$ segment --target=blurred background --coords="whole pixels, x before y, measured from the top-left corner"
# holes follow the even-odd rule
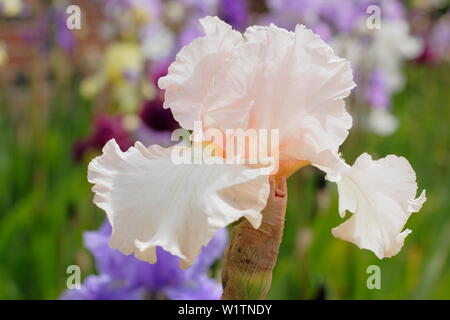
[[[376,158],[391,154],[404,155],[416,170],[419,189],[426,188],[428,200],[421,211],[410,218],[407,227],[413,230],[399,255],[379,261],[372,253],[332,237],[330,230],[341,222],[337,211],[337,191],[335,185],[326,183],[322,174],[312,168],[306,168],[290,178],[286,228],[269,298],[277,299],[450,299],[450,24],[449,1],[431,0],[396,1],[392,0],[113,0],[46,1],[42,0],[0,0],[0,299],[112,298],[139,299],[216,298],[222,252],[226,242],[226,234],[202,254],[207,262],[199,271],[182,274],[173,268],[177,263],[172,256],[161,260],[159,268],[139,263],[107,248],[108,225],[102,224],[105,214],[91,203],[93,196],[86,178],[88,163],[109,139],[115,138],[124,151],[137,140],[147,144],[170,145],[170,132],[179,127],[170,112],[162,108],[163,93],[155,86],[158,78],[164,75],[179,49],[202,34],[197,19],[215,14],[242,32],[249,25],[274,23],[290,30],[301,22],[313,29],[341,55],[351,61],[357,86],[347,102],[356,123],[341,151],[350,164],[365,150]],[[77,295],[66,294],[69,265],[79,265],[83,284]],[[368,290],[366,283],[369,265],[378,265],[381,271],[381,290]],[[136,280],[131,273],[139,269],[143,275]],[[82,18],[77,26],[77,7]]]

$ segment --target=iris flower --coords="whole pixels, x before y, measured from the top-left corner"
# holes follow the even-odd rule
[[[206,17],[200,20],[205,34],[180,50],[167,75],[159,80],[160,89],[165,89],[165,107],[170,108],[175,118],[183,128],[194,131],[196,120],[201,122],[203,130],[214,129],[222,132],[229,129],[279,129],[278,153],[271,154],[279,162],[279,169],[275,176],[288,176],[301,167],[310,164],[324,171],[328,180],[337,183],[339,195],[339,212],[343,219],[347,210],[353,215],[331,231],[334,236],[371,250],[380,258],[389,257],[398,253],[410,231],[404,227],[411,213],[419,211],[426,198],[424,192],[416,199],[417,186],[415,172],[405,158],[392,155],[376,160],[364,152],[351,167],[340,157],[339,148],[346,138],[352,125],[352,118],[345,108],[344,100],[355,86],[349,62],[335,55],[332,48],[306,27],[298,25],[293,33],[273,25],[267,27],[253,26],[241,34],[216,17]],[[113,139],[103,147],[103,153],[89,164],[88,179],[94,186],[94,203],[104,210],[113,228],[110,245],[125,254],[133,254],[139,259],[153,263],[157,261],[156,246],[180,257],[180,267],[185,268],[193,264],[197,255],[218,230],[241,218],[246,218],[254,228],[259,228],[270,190],[268,170],[258,165],[220,163],[221,152],[206,153],[207,163],[199,164],[174,163],[171,154],[180,150],[189,154],[197,152],[192,146],[177,145],[166,149],[155,144],[147,148],[138,142],[124,153]]]
[[[213,239],[209,242],[208,246],[204,247],[196,262],[191,268],[184,270],[178,268],[178,258],[160,249],[158,251],[159,263],[152,265],[138,260],[131,256],[126,256],[108,246],[108,242],[111,231],[110,223],[106,222],[96,231],[88,231],[84,233],[84,245],[94,255],[98,275],[91,275],[86,278],[79,289],[69,289],[65,291],[61,298],[67,300],[117,300],[128,299],[132,300],[147,299],[159,299],[166,298],[174,300],[183,299],[189,300],[206,299],[219,299],[222,293],[222,287],[218,282],[208,276],[208,270],[218,257],[222,255],[227,242],[227,232],[223,229],[218,231]]]

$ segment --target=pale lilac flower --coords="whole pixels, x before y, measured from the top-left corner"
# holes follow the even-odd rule
[[[67,28],[66,23],[67,16],[64,10],[57,8],[55,8],[53,13],[55,22],[55,30],[54,28],[55,33],[56,41],[59,47],[69,52],[73,51],[76,43],[75,38],[71,31]],[[62,8],[65,9],[65,7]]]
[[[156,144],[165,147],[169,147],[175,143],[171,140],[172,132],[168,131],[161,131],[153,129],[142,123],[134,130],[134,137],[136,141],[139,141],[146,145],[151,145]]]
[[[366,88],[366,98],[370,105],[377,108],[384,109],[389,108],[390,104],[390,92],[388,87],[386,81],[385,77],[382,71],[376,70],[369,75],[368,84]]]
[[[430,39],[429,38],[430,47],[435,57],[441,60],[450,61],[450,11],[442,17],[439,20],[434,26],[431,32]]]
[[[369,47],[363,49],[361,53],[364,58],[361,62],[364,66],[373,66],[374,69],[382,71],[384,75],[386,84],[391,93],[397,92],[404,87],[404,79],[402,67],[405,60],[416,58],[420,53],[422,49],[422,41],[414,37],[410,33],[410,28],[407,21],[402,20],[394,21],[383,21],[383,27],[376,31]]]
[[[178,50],[190,43],[195,39],[199,37],[202,33],[201,30],[198,25],[198,18],[196,17],[190,17],[184,26],[179,35],[178,40]]]

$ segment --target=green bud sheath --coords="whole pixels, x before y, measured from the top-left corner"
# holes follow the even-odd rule
[[[270,183],[271,189],[266,208],[262,212],[263,217],[260,228],[254,229],[248,221],[244,219],[234,226],[231,232],[230,243],[225,253],[225,259],[222,274],[222,282],[224,290],[222,297],[225,300],[233,300],[264,299],[270,289],[272,277],[272,271],[276,263],[283,232],[287,198],[287,192],[286,179],[282,178],[277,182],[275,178],[271,177]]]

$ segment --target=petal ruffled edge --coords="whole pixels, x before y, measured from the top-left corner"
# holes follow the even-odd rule
[[[133,253],[138,259],[152,263],[156,262],[156,246],[160,246],[165,250],[179,257],[181,267],[186,268],[192,265],[202,246],[206,245],[217,230],[243,217],[247,218],[256,229],[261,223],[261,211],[265,206],[270,189],[267,176],[261,174],[261,170],[238,165],[177,165],[172,162],[171,153],[174,148],[189,148],[175,146],[167,149],[157,146],[146,148],[139,143],[123,153],[114,140],[110,140],[103,149],[103,154],[91,161],[89,166],[88,181],[94,184],[93,191],[95,192],[94,203],[105,211],[113,228],[113,232],[110,239],[110,246],[128,255]],[[177,205],[170,205],[177,198]],[[170,189],[172,194],[165,192]]]
[[[413,212],[418,212],[426,200],[425,189],[417,199],[415,197],[417,190],[416,175],[410,164],[405,158],[392,155],[374,161],[368,154],[364,153],[357,159],[352,167],[348,166],[342,169],[341,178],[337,181],[339,196],[339,210],[341,217],[344,217],[346,209],[354,214],[342,224],[332,229],[332,234],[336,237],[353,243],[361,248],[371,250],[380,259],[396,255],[403,246],[405,238],[412,232],[408,229],[403,230],[408,219]]]

